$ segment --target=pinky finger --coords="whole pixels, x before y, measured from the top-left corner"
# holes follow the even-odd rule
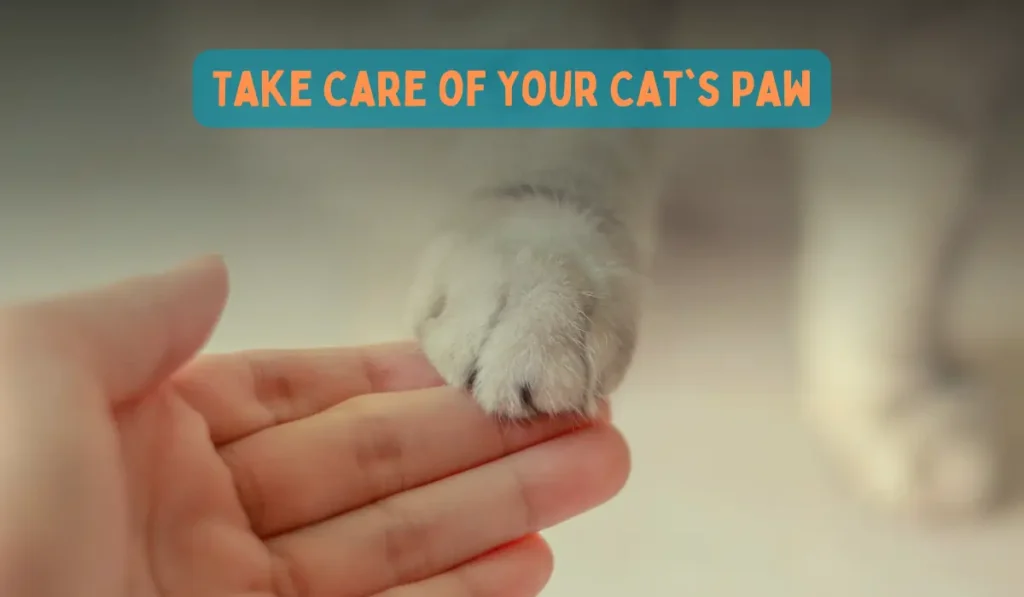
[[[379,594],[375,597],[536,597],[549,581],[553,567],[553,558],[549,547],[539,535],[533,535],[505,546],[437,576],[414,583],[393,588]]]

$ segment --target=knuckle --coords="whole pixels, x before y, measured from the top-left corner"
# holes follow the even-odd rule
[[[394,421],[386,415],[366,412],[353,419],[358,421],[358,425],[353,425],[353,454],[360,477],[375,499],[404,491],[408,486],[404,469],[407,451],[403,437]]]
[[[237,443],[230,443],[219,448],[218,452],[232,479],[238,501],[244,512],[254,533],[259,535],[267,530],[267,503],[264,488],[258,476],[248,464],[239,452]]]
[[[312,595],[308,572],[286,551],[274,551],[270,553],[272,558],[271,569],[271,584],[274,596],[283,597],[308,597]]]
[[[428,577],[436,572],[431,541],[432,529],[430,524],[422,518],[391,502],[385,501],[379,503],[374,507],[383,519],[381,539],[382,543],[383,557],[392,575],[393,586],[398,586],[418,581]]]

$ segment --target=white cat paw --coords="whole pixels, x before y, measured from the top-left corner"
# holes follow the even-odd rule
[[[415,332],[427,357],[449,384],[467,387],[486,412],[511,419],[566,412],[594,415],[603,399],[620,383],[632,358],[636,337],[638,283],[622,247],[597,218],[555,201],[518,198],[455,228],[454,232],[438,239],[425,255],[411,296]]]
[[[846,413],[832,420],[830,432],[850,467],[855,483],[868,500],[887,509],[916,518],[931,520],[949,520],[975,517],[989,509],[996,500],[999,480],[995,439],[990,423],[983,414],[985,406],[984,397],[964,387],[951,385],[934,387],[887,409]]]

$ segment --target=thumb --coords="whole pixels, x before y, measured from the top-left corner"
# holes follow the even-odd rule
[[[73,294],[27,307],[36,316],[30,318],[48,341],[45,347],[50,355],[73,367],[84,367],[83,373],[93,378],[114,403],[133,397],[164,381],[200,350],[212,333],[226,303],[228,288],[226,266],[220,257],[209,257],[193,261],[162,274],[132,278],[95,290]]]

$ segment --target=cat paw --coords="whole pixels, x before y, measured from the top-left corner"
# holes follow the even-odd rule
[[[457,227],[455,231],[438,239],[425,254],[411,297],[415,332],[427,357],[449,384],[466,387],[486,412],[511,419],[566,412],[595,415],[600,403],[620,383],[631,360],[636,339],[638,288],[627,248],[595,216],[555,201],[519,199],[493,213]]]
[[[931,388],[888,408],[847,412],[831,421],[829,434],[836,442],[853,476],[854,482],[866,499],[888,510],[924,520],[952,520],[978,517],[992,507],[997,496],[999,478],[994,434],[989,420],[984,416],[985,398],[970,388],[957,385],[939,385]]]

